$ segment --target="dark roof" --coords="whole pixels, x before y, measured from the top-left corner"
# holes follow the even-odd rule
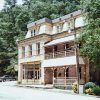
[[[49,23],[53,23],[51,22],[53,21],[47,18],[43,18],[41,19],[36,21],[28,24],[27,27],[27,28],[31,27],[35,25],[41,24],[45,22]]]
[[[66,15],[56,19],[52,20],[52,23],[56,23],[62,20],[64,20],[70,18],[72,16],[76,16],[80,14],[81,14],[81,10],[77,10],[79,11],[76,11]]]
[[[27,26],[27,28],[37,25],[41,24],[45,22],[52,24],[59,22],[60,20],[64,20],[70,18],[72,16],[76,16],[80,14],[81,14],[81,10],[77,10],[79,11],[76,11],[61,17],[53,20],[47,18],[43,18],[34,22],[29,23]]]

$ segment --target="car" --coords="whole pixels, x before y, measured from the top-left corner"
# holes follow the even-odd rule
[[[5,75],[1,77],[0,78],[0,82],[9,81],[15,81],[17,79],[14,77],[9,75]]]

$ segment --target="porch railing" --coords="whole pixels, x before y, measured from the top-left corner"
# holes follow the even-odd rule
[[[52,84],[57,85],[71,85],[78,80],[77,79],[76,77],[69,77],[65,79],[66,78],[62,77],[60,78],[54,78],[53,81],[54,83]]]
[[[75,51],[73,50],[63,50],[61,51],[57,51],[53,53],[49,53],[45,54],[45,59],[49,59],[62,57],[70,56],[75,55]]]

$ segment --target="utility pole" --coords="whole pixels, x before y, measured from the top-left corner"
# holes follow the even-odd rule
[[[79,95],[79,78],[80,80],[79,75],[79,50],[78,43],[76,41],[77,35],[76,31],[75,22],[76,18],[73,17],[73,14],[71,14],[71,19],[73,22],[73,26],[72,30],[74,33],[74,47],[75,51],[76,63],[76,70],[77,84],[77,92]],[[69,31],[71,31],[70,29]]]
[[[77,83],[77,92],[79,95],[79,52],[78,43],[76,41],[77,35],[75,25],[75,18],[73,18],[74,24],[74,28],[73,29],[75,41],[74,44],[75,48],[75,52],[76,62],[76,71]]]

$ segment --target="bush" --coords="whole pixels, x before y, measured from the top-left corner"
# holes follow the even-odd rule
[[[17,84],[21,84],[21,82],[17,81]]]
[[[96,86],[95,83],[91,82],[89,82],[84,85],[84,89],[87,89],[92,88]]]
[[[67,88],[64,86],[54,86],[54,88],[59,89],[65,90]]]
[[[77,83],[75,83],[77,82],[73,83],[72,88],[73,92],[76,93],[77,93]]]
[[[98,86],[96,86],[92,88],[94,94],[96,95],[100,95],[100,87]]]
[[[88,88],[90,89],[86,89],[85,92],[87,94],[92,95],[93,93],[93,92],[92,88]]]

